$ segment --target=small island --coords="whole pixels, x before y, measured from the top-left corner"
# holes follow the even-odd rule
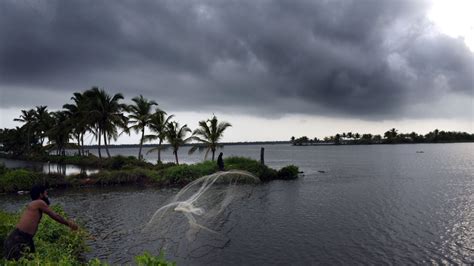
[[[376,134],[364,133],[364,134],[348,132],[346,133],[339,133],[333,136],[325,137],[323,139],[319,139],[316,137],[312,139],[304,136],[298,138],[292,137],[290,141],[291,144],[296,146],[321,145],[356,145],[379,144],[409,144],[432,143],[449,143],[474,142],[474,134],[470,134],[466,132],[443,131],[443,130],[436,129],[424,135],[415,132],[407,133],[399,133],[397,129],[393,128],[385,132],[383,136]]]

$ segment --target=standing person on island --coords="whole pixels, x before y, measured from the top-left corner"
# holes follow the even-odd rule
[[[223,154],[221,151],[220,153],[217,160],[217,166],[218,164],[219,171],[224,171],[224,162],[222,156],[223,158]]]
[[[4,243],[4,257],[8,260],[18,260],[26,252],[35,253],[35,248],[33,238],[37,230],[42,217],[42,214],[45,213],[59,223],[69,226],[71,230],[75,230],[79,227],[74,222],[66,220],[49,208],[49,204],[50,204],[46,187],[41,185],[37,185],[32,187],[30,194],[32,201],[27,206],[15,228],[6,239]]]

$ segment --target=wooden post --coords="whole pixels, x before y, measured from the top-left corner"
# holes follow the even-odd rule
[[[261,147],[260,156],[260,161],[262,165],[266,164],[264,162],[264,147]]]

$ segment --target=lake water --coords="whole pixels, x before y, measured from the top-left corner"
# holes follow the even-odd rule
[[[82,173],[89,174],[98,172],[98,170],[85,167],[80,167],[76,165],[39,162],[18,160],[12,159],[0,158],[0,163],[4,164],[8,168],[26,168],[34,171],[46,173],[57,173],[65,175],[76,174]]]
[[[184,232],[185,220],[178,215],[167,226],[173,231],[165,236],[161,230],[143,232],[143,228],[158,208],[180,190],[173,188],[162,189],[135,187],[94,188],[74,190],[54,190],[49,193],[53,203],[58,203],[90,231],[94,238],[88,241],[92,249],[88,256],[101,258],[115,264],[132,262],[133,256],[147,250],[155,254],[163,247],[167,257],[183,265],[204,265],[337,264],[474,264],[474,144],[421,144],[416,145],[320,146],[295,147],[288,145],[264,145],[267,165],[277,168],[289,164],[296,164],[305,174],[296,181],[275,181],[258,185],[239,185],[237,191],[249,193],[247,197],[232,202],[218,219],[218,235],[200,232],[190,242]],[[236,155],[259,158],[260,146],[226,146],[224,156]],[[15,212],[29,200],[26,196],[1,195],[0,208]],[[197,162],[203,156],[189,156],[182,152],[182,162]],[[114,149],[112,153],[131,154],[138,150],[130,149]]]

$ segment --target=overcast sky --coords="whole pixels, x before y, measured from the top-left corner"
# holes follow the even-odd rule
[[[473,132],[474,104],[474,24],[470,15],[458,11],[467,10],[468,1],[450,1],[451,6],[435,6],[439,2],[407,0],[307,0],[268,1],[264,0],[216,1],[179,0],[157,1],[46,1],[5,0],[0,2],[0,127],[12,127],[21,124],[11,121],[24,109],[46,104],[53,111],[68,102],[73,92],[88,89],[93,86],[103,87],[110,93],[122,92],[128,101],[139,94],[158,102],[161,108],[176,115],[176,119],[194,128],[199,120],[209,118],[213,113],[234,125],[225,135],[224,141],[286,140],[293,136],[322,137],[344,131],[382,133],[392,127],[405,131],[426,132],[435,128]],[[135,143],[137,136],[121,137],[119,143]]]

